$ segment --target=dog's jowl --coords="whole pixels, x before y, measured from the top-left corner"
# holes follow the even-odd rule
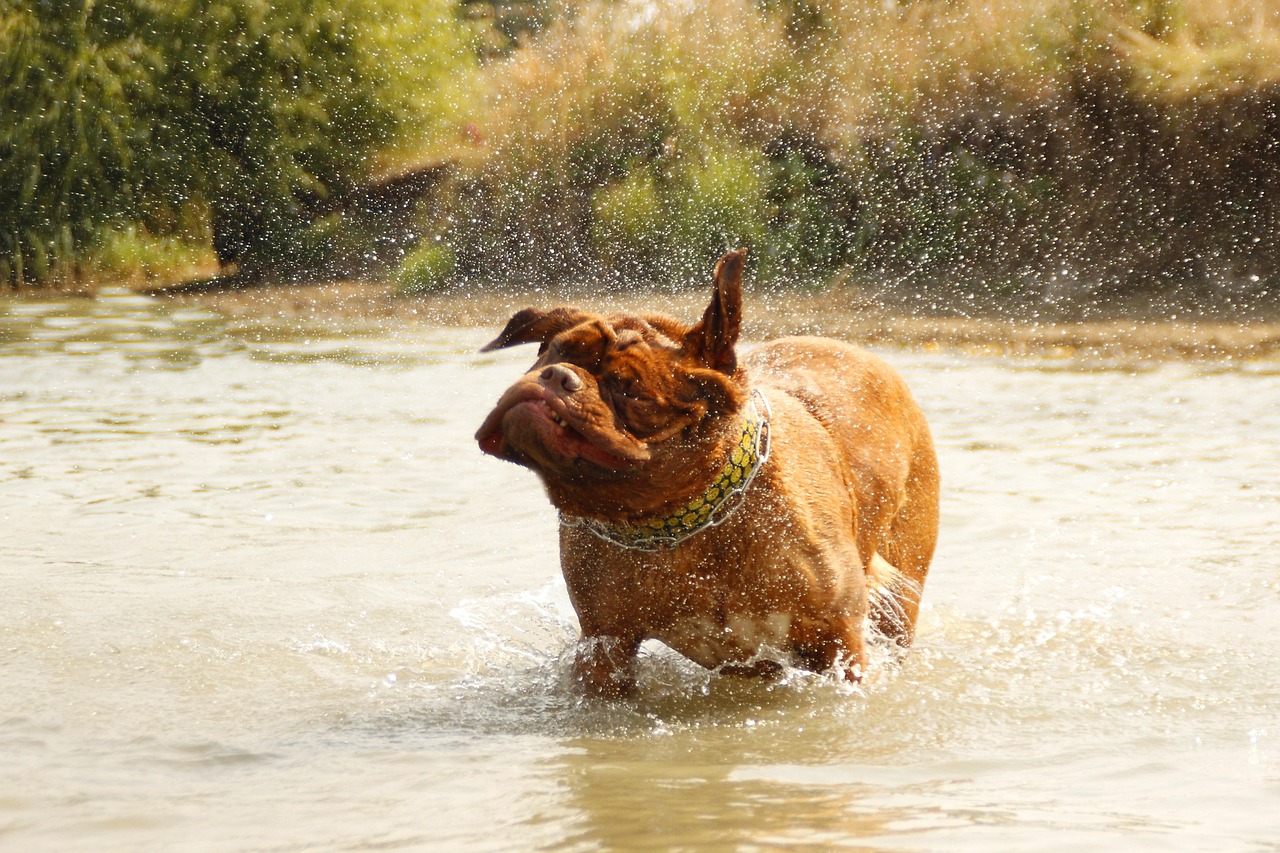
[[[902,379],[880,359],[847,344],[816,337],[779,338],[738,356],[744,252],[729,252],[716,264],[711,302],[696,326],[651,313],[598,315],[570,307],[518,312],[486,350],[537,342],[538,356],[532,367],[505,392],[476,435],[482,450],[537,472],[561,517],[560,561],[582,632],[574,672],[588,690],[616,697],[633,689],[635,656],[645,639],[658,639],[701,665],[734,674],[766,673],[786,662],[858,679],[867,664],[862,627],[867,620],[904,646],[910,642],[937,535],[939,476],[928,425]]]

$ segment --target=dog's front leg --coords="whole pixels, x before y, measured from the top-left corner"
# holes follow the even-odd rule
[[[806,668],[816,672],[837,672],[845,681],[860,682],[868,664],[865,646],[859,624],[850,618],[831,625],[817,636],[800,645],[797,650],[802,663]]]
[[[574,677],[588,693],[605,698],[616,699],[625,697],[634,692],[636,659],[640,643],[606,635],[589,636],[584,634],[578,645],[574,665]]]

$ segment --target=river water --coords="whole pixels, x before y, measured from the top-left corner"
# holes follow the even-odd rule
[[[944,475],[942,533],[915,647],[859,689],[798,671],[768,683],[712,677],[657,645],[646,647],[637,698],[617,705],[580,698],[567,683],[575,623],[558,573],[554,516],[531,473],[480,455],[471,433],[531,352],[475,353],[493,330],[404,324],[376,334],[234,324],[201,310],[113,292],[97,300],[0,301],[0,848],[12,850],[763,850],[1280,850],[1280,363],[1051,361],[888,350],[933,422]]]

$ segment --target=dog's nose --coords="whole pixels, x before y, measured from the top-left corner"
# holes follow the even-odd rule
[[[542,371],[539,378],[542,384],[550,390],[571,393],[578,391],[583,387],[582,379],[572,369],[562,364],[552,364]]]

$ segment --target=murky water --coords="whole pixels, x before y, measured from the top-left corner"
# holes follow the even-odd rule
[[[639,698],[619,705],[582,700],[566,684],[574,621],[558,575],[554,517],[531,473],[481,456],[470,435],[530,353],[474,354],[491,330],[407,327],[375,337],[236,328],[201,312],[116,293],[96,302],[0,302],[0,847],[16,850],[680,849],[1047,850],[1280,850],[1280,364],[1086,364],[890,352],[931,416],[944,471],[944,527],[915,649],[862,690],[796,671],[773,684],[714,678],[656,646],[643,661]]]

